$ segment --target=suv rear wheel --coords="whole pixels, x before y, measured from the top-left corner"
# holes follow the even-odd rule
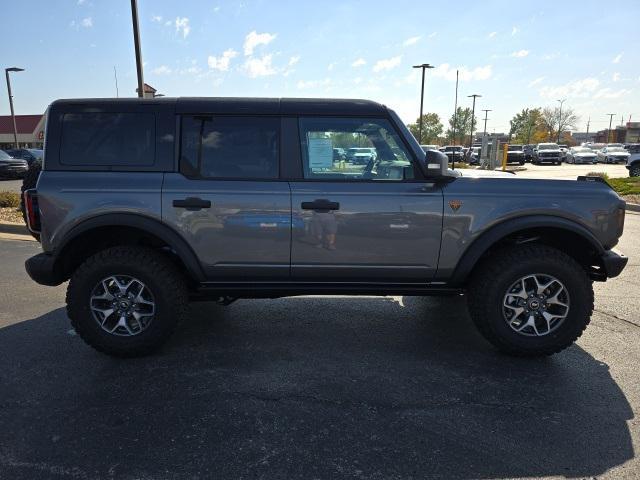
[[[638,162],[636,163],[631,165],[631,167],[629,169],[629,176],[632,177],[640,177],[640,162]]]
[[[469,284],[468,303],[471,317],[483,336],[501,351],[516,356],[542,356],[556,353],[566,348],[578,339],[588,324],[593,310],[593,290],[591,281],[582,267],[572,258],[554,248],[541,245],[529,245],[509,248],[486,259],[475,271]]]
[[[87,259],[75,272],[71,278],[67,292],[67,313],[76,332],[87,344],[104,353],[115,356],[128,357],[146,355],[159,348],[169,337],[186,312],[188,297],[183,277],[171,262],[161,254],[150,249],[131,246],[120,246],[104,250]]]

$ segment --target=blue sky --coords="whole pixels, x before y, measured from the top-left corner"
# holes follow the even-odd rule
[[[513,114],[525,107],[554,106],[560,97],[580,115],[579,130],[584,130],[590,115],[592,130],[608,127],[607,113],[617,113],[613,124],[620,123],[620,116],[640,122],[640,2],[636,0],[605,3],[600,1],[532,2],[494,1],[421,2],[396,0],[341,1],[213,0],[139,0],[140,22],[146,81],[167,96],[247,96],[350,97],[374,99],[394,108],[407,123],[418,116],[420,88],[419,75],[410,65],[427,62],[438,67],[428,72],[424,111],[436,111],[445,122],[453,111],[456,69],[460,70],[459,105],[470,106],[469,94],[480,93],[475,110],[490,109],[488,131],[505,131]],[[16,110],[19,114],[40,113],[55,98],[115,96],[114,65],[117,70],[120,96],[135,96],[136,80],[129,0],[23,0],[4,4],[4,38],[0,50],[3,67],[18,66],[27,70],[12,76]],[[0,95],[0,115],[9,113],[6,95]]]

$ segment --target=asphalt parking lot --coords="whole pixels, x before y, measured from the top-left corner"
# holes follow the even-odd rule
[[[0,178],[0,191],[6,191],[19,192],[21,191],[22,179],[6,179]]]
[[[596,309],[590,325],[575,347],[542,361],[515,359],[498,354],[476,333],[466,313],[464,297],[434,298],[406,297],[303,297],[273,300],[243,300],[226,307],[204,303],[192,304],[190,318],[161,353],[144,359],[116,360],[94,352],[73,334],[64,311],[64,286],[49,289],[32,283],[23,271],[23,260],[38,251],[37,242],[0,240],[0,478],[22,479],[53,478],[454,478],[569,477],[638,478],[640,466],[636,453],[640,446],[640,384],[637,371],[640,364],[640,244],[640,214],[628,213],[625,233],[618,248],[632,259],[621,277],[596,286]]]

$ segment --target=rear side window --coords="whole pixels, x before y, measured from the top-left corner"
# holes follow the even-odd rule
[[[279,175],[279,118],[239,116],[238,117],[184,116],[182,120],[180,171],[189,178],[215,179],[277,179]]]
[[[155,159],[155,115],[151,113],[113,113],[65,113],[62,122],[62,131],[60,153],[60,164],[65,165],[102,166],[153,166]]]

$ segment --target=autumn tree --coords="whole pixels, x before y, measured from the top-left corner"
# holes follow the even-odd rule
[[[542,109],[541,114],[542,120],[544,127],[548,133],[548,141],[556,141],[561,132],[565,132],[566,130],[575,128],[579,119],[572,108],[568,107],[561,109],[558,107],[552,108],[546,107]]]
[[[543,122],[541,108],[530,109],[525,107],[521,112],[516,114],[510,121],[510,135],[512,143],[519,143],[526,144],[537,143],[544,140],[548,134],[545,123]]]
[[[467,108],[458,107],[456,114],[452,115],[449,121],[449,127],[446,132],[446,137],[449,142],[455,144],[457,142],[460,144],[464,144],[466,140],[471,133],[472,119],[472,109],[467,107]],[[474,120],[474,126],[477,127],[477,117]]]
[[[437,113],[427,113],[422,116],[423,125],[422,126],[422,135],[420,138],[420,132],[419,124],[420,118],[418,117],[415,123],[406,125],[421,145],[428,144],[435,144],[438,138],[442,133],[444,128]]]

